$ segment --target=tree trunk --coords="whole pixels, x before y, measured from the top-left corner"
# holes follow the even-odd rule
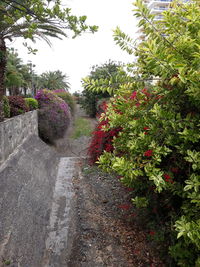
[[[3,95],[5,95],[5,79],[6,61],[6,47],[4,39],[0,36],[0,122],[4,120],[3,105]]]
[[[23,88],[24,96],[27,96],[27,88],[25,87]]]
[[[19,87],[15,86],[13,88],[13,95],[20,95]]]

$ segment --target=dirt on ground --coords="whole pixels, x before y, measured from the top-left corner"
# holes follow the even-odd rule
[[[71,257],[68,264],[69,267],[129,267],[135,266],[136,267],[159,267],[164,266],[156,254],[156,249],[151,248],[150,243],[147,239],[147,234],[140,229],[138,225],[134,222],[134,212],[131,207],[130,198],[130,194],[114,176],[106,174],[97,168],[84,164],[82,168],[82,175],[78,178],[74,178],[74,185],[76,190],[77,202],[77,217],[76,221],[78,230],[76,236],[73,246]]]
[[[148,241],[148,233],[141,229],[135,219],[135,215],[134,208],[131,202],[130,190],[126,188],[122,185],[117,177],[103,172],[99,168],[88,165],[86,155],[87,148],[91,138],[83,136],[76,140],[72,140],[68,135],[68,142],[67,149],[61,142],[57,149],[61,156],[77,156],[81,157],[79,169],[81,169],[79,176],[75,177],[73,181],[76,194],[76,210],[75,214],[76,232],[72,248],[72,252],[67,266],[70,267],[161,267],[165,266],[159,259],[156,249],[151,246],[151,242]],[[79,116],[85,116],[85,113],[79,111]],[[91,120],[91,124],[95,127],[95,120]]]

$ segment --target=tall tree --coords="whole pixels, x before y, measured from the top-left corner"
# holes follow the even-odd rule
[[[39,87],[42,88],[46,88],[50,90],[63,89],[68,90],[70,87],[70,85],[68,81],[67,82],[68,77],[60,71],[58,70],[56,71],[51,71],[43,73],[39,79]]]
[[[105,98],[109,98],[112,94],[112,92],[106,92],[108,91],[102,92],[98,92],[90,90],[91,85],[96,85],[97,80],[98,82],[102,79],[103,81],[108,80],[110,80],[110,78],[115,79],[115,78],[118,74],[119,69],[121,65],[121,64],[110,60],[110,61],[101,65],[97,65],[93,66],[91,71],[89,75],[85,78],[83,79],[82,84],[82,85],[84,89],[82,92],[83,99],[82,97],[81,102],[82,107],[86,110],[87,114],[92,117],[95,117],[97,112],[97,104],[100,99]],[[113,90],[118,88],[118,84],[115,84],[117,85],[113,87]]]
[[[68,8],[62,9],[60,0],[31,0],[27,1],[19,0],[1,0],[0,5],[0,121],[4,120],[3,119],[2,102],[2,98],[5,93],[5,84],[6,56],[6,40],[11,40],[16,37],[21,37],[35,41],[37,38],[45,40],[49,45],[50,43],[49,37],[60,38],[68,36],[65,30],[70,30],[74,33],[74,37],[85,31],[89,29],[91,32],[95,32],[98,28],[95,26],[88,26],[85,24],[86,16],[79,17],[71,15],[71,10]]]
[[[18,53],[13,49],[9,49],[7,55],[7,66],[5,78],[5,84],[7,89],[9,90],[9,94],[12,95],[14,94],[17,95],[20,93],[20,88],[24,82],[22,71],[22,61],[20,57],[19,59]]]

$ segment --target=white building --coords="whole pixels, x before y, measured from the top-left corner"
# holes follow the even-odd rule
[[[170,4],[174,1],[172,0],[144,0],[144,2],[150,10],[152,14],[155,14],[155,20],[159,20],[162,19],[163,15],[162,16],[163,11],[166,11],[170,6]],[[142,29],[139,29],[138,34],[139,32],[139,39],[144,40],[144,35]],[[191,0],[179,0],[182,2],[188,2]]]

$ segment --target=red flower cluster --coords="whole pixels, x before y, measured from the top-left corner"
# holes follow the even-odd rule
[[[116,128],[109,131],[105,131],[103,130],[103,126],[107,126],[109,125],[109,121],[108,120],[104,120],[100,122],[99,123],[96,129],[93,133],[93,137],[88,150],[88,153],[90,157],[90,163],[93,164],[96,162],[103,152],[104,150],[107,152],[113,152],[114,148],[112,143],[114,137],[118,136],[118,133],[123,129],[121,128]],[[107,110],[107,105],[104,103],[102,103],[101,106],[102,110],[103,108],[105,112],[106,108]]]
[[[152,96],[151,95],[146,88],[145,88],[141,90],[143,94],[144,94],[148,97]]]
[[[149,127],[145,127],[142,129],[146,130],[149,130]]]
[[[151,157],[153,154],[153,150],[148,150],[144,152],[144,156],[149,157]]]
[[[135,91],[131,94],[130,99],[133,100],[137,97],[137,92]]]
[[[173,181],[171,176],[167,174],[164,174],[163,177],[164,177],[166,182],[170,183],[174,183],[174,181]]]
[[[124,210],[129,210],[131,207],[131,205],[129,204],[122,204],[117,207]]]
[[[149,235],[154,236],[155,235],[155,231],[151,231],[150,230]]]
[[[149,133],[147,132],[145,132],[149,130],[149,127],[145,127],[142,129],[147,130],[143,133],[146,135]]]

